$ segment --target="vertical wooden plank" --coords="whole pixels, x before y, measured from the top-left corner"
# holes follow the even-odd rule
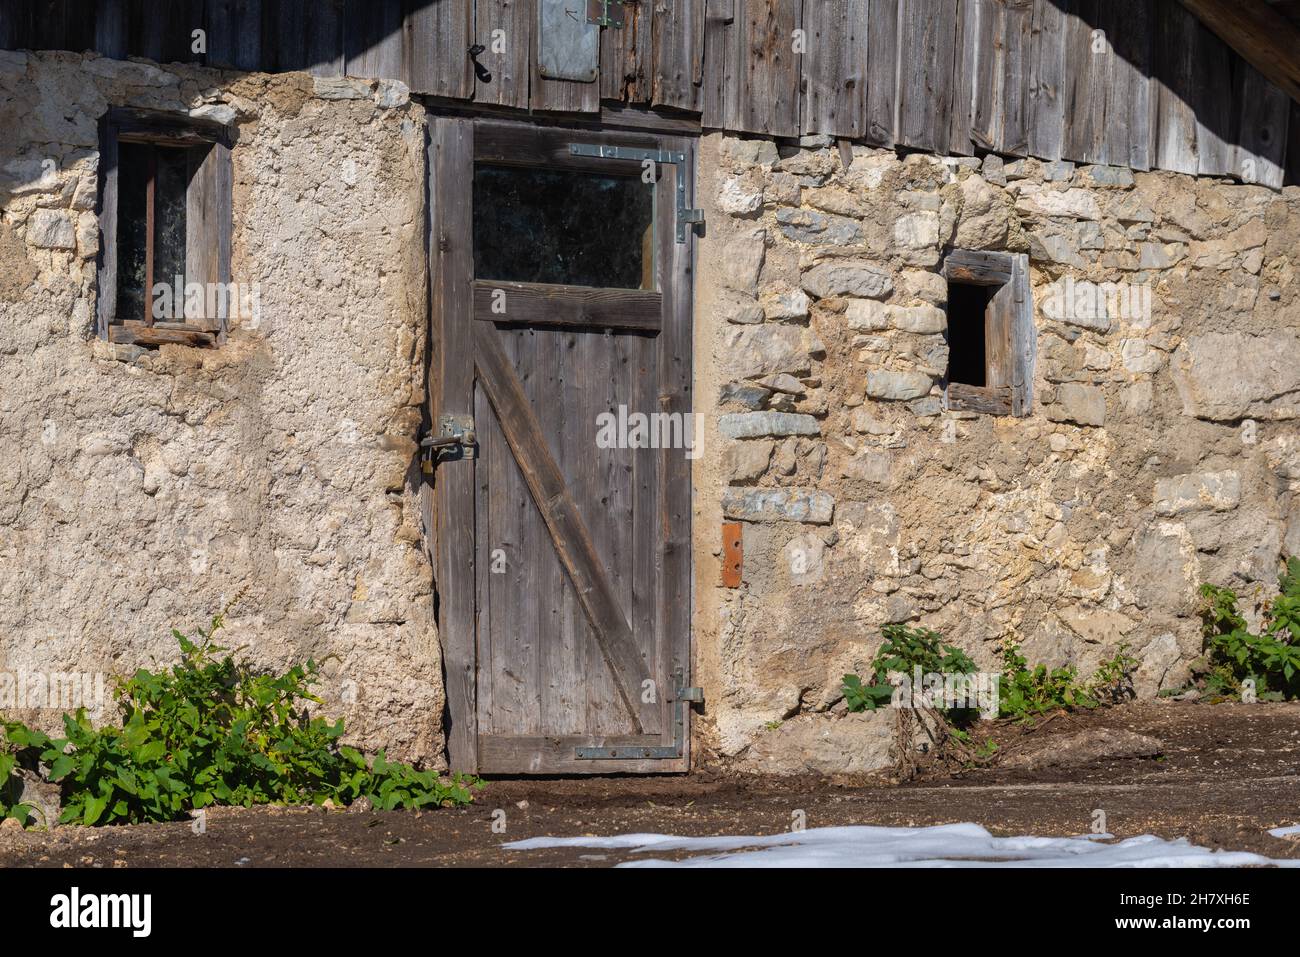
[[[262,0],[206,0],[207,42],[207,61],[210,65],[256,71],[260,66],[261,48]]]
[[[1062,151],[1063,158],[1077,162],[1095,163],[1102,161],[1106,98],[1110,59],[1114,56],[1110,38],[1100,25],[1099,7],[1104,0],[1069,0],[1070,15],[1066,21],[1065,52],[1065,134]]]
[[[15,0],[15,2],[0,3],[0,49],[33,49],[35,34],[33,20],[34,0]]]
[[[431,331],[431,421],[436,422],[440,413],[472,413],[473,369],[471,358],[472,209],[473,129],[471,121],[445,117],[431,118],[428,170]],[[446,729],[449,762],[454,770],[476,771],[478,741],[475,675],[474,458],[464,458],[440,464],[435,489],[437,504],[437,583],[439,598],[439,634],[442,646],[450,727]]]
[[[189,147],[189,184],[186,194],[186,219],[185,282],[204,284],[218,282],[216,255],[217,244],[215,161],[211,147]],[[186,319],[207,317],[186,315]]]
[[[594,444],[594,424],[597,412],[616,411],[619,402],[627,403],[628,395],[618,396],[611,366],[614,335],[586,329],[573,337],[572,368],[568,370],[568,394],[562,396],[569,425],[579,433],[578,445],[583,464],[565,475],[590,531],[595,552],[607,575],[619,608],[628,615],[630,629],[635,625],[633,610],[626,597],[619,561],[620,528],[613,511],[619,507],[620,481],[614,470],[618,449],[601,449]],[[586,677],[583,697],[586,731],[595,734],[635,734],[630,715],[621,706],[618,690],[598,644],[589,638],[584,644],[582,672]],[[654,725],[642,722],[646,733],[654,731]],[[633,642],[642,649],[633,629]]]
[[[96,11],[95,0],[38,0],[31,6],[32,44],[38,49],[63,50],[80,52],[93,48],[95,37],[95,21]],[[20,5],[12,0],[9,5]]]
[[[1289,113],[1287,143],[1285,150],[1285,161],[1286,171],[1284,177],[1284,185],[1300,185],[1300,103],[1291,100]]]
[[[661,481],[661,454],[655,449],[638,449],[631,460],[633,543],[630,610],[632,615],[634,633],[640,646],[654,649],[654,664],[652,671],[659,683],[658,696],[662,704],[669,690],[661,686],[670,673],[667,650],[661,646],[658,625],[660,610],[658,606],[660,570],[656,523]],[[633,371],[631,402],[638,411],[657,412],[658,398],[658,336],[633,335],[626,337]],[[667,722],[668,706],[661,704],[658,727],[671,729]]]
[[[404,73],[403,58],[403,0],[345,0],[343,33],[346,75],[366,78],[401,79]]]
[[[674,0],[670,3],[655,3],[652,8],[651,91],[651,105],[698,112],[700,106],[700,73],[703,47],[705,0]]]
[[[1161,169],[1194,174],[1198,171],[1195,89],[1198,83],[1196,50],[1199,25],[1193,15],[1179,3],[1162,2],[1155,8],[1152,78],[1152,95],[1154,99],[1154,146],[1153,165]]]
[[[1030,112],[1030,84],[1033,52],[1032,37],[1033,0],[1001,0],[1000,36],[1002,45],[1000,74],[1002,78],[997,109],[998,124],[992,148],[1002,153],[1025,156],[1028,150],[1028,128]]]
[[[526,109],[529,101],[529,68],[534,14],[530,0],[477,0],[474,20],[475,42],[486,48],[478,61],[493,75],[490,82],[476,84],[473,96],[476,102]]]
[[[163,34],[163,18],[156,15],[149,0],[129,0],[127,35],[128,54],[158,61],[162,60]],[[208,56],[211,57],[213,52],[211,30],[209,30]],[[223,56],[223,60],[214,62],[224,62],[224,46],[218,43],[218,53]]]
[[[659,616],[659,639],[655,646],[661,650],[657,673],[671,685],[673,674],[679,671],[688,685],[691,677],[691,626],[693,606],[691,540],[692,494],[692,462],[681,449],[660,450],[660,503],[653,524],[644,533],[660,535],[660,574],[655,598]],[[658,391],[660,411],[680,414],[686,422],[691,422],[693,370],[692,311],[696,238],[690,234],[686,243],[675,243],[672,231],[664,229],[661,240],[663,323],[658,340]],[[696,191],[696,143],[685,138],[668,138],[664,147],[685,152],[687,163],[673,167],[675,176],[686,176],[688,202],[693,204]],[[661,689],[660,699],[666,734],[672,734],[670,697],[676,696],[676,688]],[[683,766],[689,767],[689,709]],[[661,208],[672,204],[665,194]]]
[[[539,584],[542,609],[538,624],[544,637],[540,650],[542,731],[549,734],[583,734],[596,729],[588,720],[591,697],[597,685],[608,690],[611,705],[619,699],[600,649],[576,600],[573,588],[549,541],[544,538],[546,578]],[[590,513],[588,487],[597,481],[591,470],[594,417],[581,404],[592,394],[584,377],[594,370],[590,358],[580,352],[584,343],[598,337],[586,332],[558,330],[541,334],[553,357],[549,364],[550,382],[544,382],[537,393],[549,397],[536,408],[545,430],[556,442],[557,460],[565,470],[565,478],[591,523],[593,538],[598,541],[597,516]],[[531,521],[539,521],[533,511]]]
[[[1241,115],[1234,109],[1233,92],[1235,88],[1234,55],[1229,47],[1202,24],[1198,22],[1196,35],[1195,86],[1194,104],[1196,119],[1198,172],[1202,175],[1235,175],[1237,122]]]
[[[540,594],[548,579],[546,571],[555,557],[555,548],[534,504],[526,478],[522,474],[520,457],[513,449],[507,448],[512,476],[510,505],[516,508],[513,531],[519,542],[521,568],[515,579],[519,584],[515,593],[508,598],[514,614],[505,620],[496,635],[491,679],[494,687],[493,728],[515,734],[535,734],[543,732],[543,672],[544,617],[551,597]],[[529,407],[539,416],[551,408],[556,391],[558,366],[556,337],[526,327],[517,331],[488,332],[512,352],[505,353],[527,396]],[[504,435],[506,427],[505,419],[499,419]]]
[[[1154,19],[1156,0],[1131,0],[1123,9],[1121,17],[1111,23],[1111,34],[1116,55],[1112,61],[1110,95],[1107,110],[1106,162],[1145,171],[1151,167],[1154,137],[1153,124],[1153,86],[1150,79],[1152,68]]]
[[[191,177],[186,199],[186,282],[211,283],[229,283],[232,221],[232,174],[230,148],[225,142],[216,142],[209,147],[191,147]],[[202,314],[201,318],[219,320],[221,334],[225,334],[230,304],[223,310],[219,304],[216,315]]]
[[[119,150],[117,125],[108,118],[107,112],[100,122],[100,188],[97,208],[100,236],[96,273],[97,285],[96,310],[98,336],[107,338],[109,324],[116,310],[117,292],[117,265],[118,243],[117,231]]]
[[[1014,376],[1014,350],[1012,341],[1014,325],[1014,299],[1012,283],[1008,282],[994,294],[985,310],[985,386],[989,389],[1010,389]]]
[[[582,82],[542,77],[539,66],[539,45],[541,41],[541,3],[534,4],[533,17],[533,29],[530,41],[530,106],[533,110],[547,112],[598,112],[600,103],[600,85],[599,70],[594,82]],[[575,10],[585,10],[585,1],[572,0]]]
[[[474,527],[476,616],[474,620],[473,646],[476,665],[475,726],[479,733],[488,733],[493,709],[493,692],[490,667],[497,630],[501,627],[495,609],[500,599],[495,591],[522,567],[516,541],[509,538],[502,529],[502,510],[508,499],[505,488],[510,476],[503,469],[509,453],[485,392],[478,382],[473,387],[474,418],[478,446],[474,468],[476,481],[474,501],[475,515]],[[436,528],[437,505],[434,501],[431,527]],[[447,638],[440,635],[445,661],[447,653]],[[433,543],[434,561],[437,570],[436,536]],[[489,495],[490,489],[502,489],[496,497]]]
[[[868,16],[869,0],[826,0],[826,2],[805,2],[803,22],[807,46],[803,58],[802,132],[808,134],[828,134],[840,137],[858,138],[864,135],[866,127]]]
[[[734,97],[738,84],[735,72],[737,63],[735,34],[739,31],[735,17],[735,5],[742,0],[705,0],[704,74],[701,95],[701,126],[714,129],[725,128],[729,108],[728,97]]]
[[[65,0],[28,0],[32,8],[32,45],[34,49],[47,50],[56,50],[67,49],[68,10]]]
[[[205,9],[203,0],[178,0],[160,9],[153,5],[140,9],[139,14],[143,20],[141,34],[148,48],[147,56],[160,62],[178,62],[195,63],[204,61],[204,54],[192,52],[193,30],[205,28]],[[255,67],[261,66],[260,46],[255,53],[248,53],[248,61]]]
[[[1065,33],[1066,13],[1055,0],[1034,0],[1032,14],[1028,119],[1027,152],[1031,155],[1053,161],[1061,159],[1063,149],[1065,118]]]
[[[866,71],[865,139],[874,145],[892,147],[895,141],[897,124],[896,112],[899,65],[898,67],[899,0],[869,0],[865,71]],[[861,56],[862,52],[855,52],[855,56]]]
[[[794,39],[800,20],[801,0],[737,0],[735,35],[737,93],[736,102],[727,104],[726,127],[732,129],[775,136],[794,137],[800,133],[800,54],[795,52]]]
[[[318,76],[342,76],[345,70],[346,60],[344,35],[345,21],[345,0],[312,0],[312,15],[306,19],[306,30],[304,42],[304,53],[307,71]]]
[[[157,146],[151,144],[146,147],[148,158],[148,169],[146,182],[145,217],[145,248],[142,321],[146,327],[151,327],[154,321],[153,310],[153,289],[155,281],[156,235],[157,228],[156,211]]]
[[[651,98],[651,80],[650,76],[654,21],[649,8],[641,4],[629,4],[624,6],[624,26],[622,30],[605,29],[601,31],[600,46],[600,75],[601,99],[627,103],[648,103]]]
[[[1289,97],[1248,63],[1239,60],[1236,102],[1240,110],[1239,133],[1233,172],[1245,182],[1255,182],[1277,189],[1283,184],[1289,111],[1292,104]]]
[[[126,54],[127,20],[127,9],[126,0],[97,0],[94,23],[95,29],[94,49],[102,55],[111,58],[124,58]]]
[[[955,57],[955,43],[957,11],[956,0],[900,0],[901,25],[899,35],[898,144],[943,154],[949,152],[953,93],[952,85]]]
[[[214,194],[216,258],[217,281],[227,283],[231,282],[233,219],[233,167],[230,144],[223,140],[213,144],[210,154],[213,165],[212,173]],[[228,312],[223,309],[217,317],[220,321],[220,337],[223,342],[228,328]]]
[[[994,114],[1000,77],[996,43],[999,14],[996,0],[958,0],[955,22],[953,74],[949,140],[951,152],[969,155],[976,144],[988,149],[992,144],[996,121]]]
[[[306,25],[307,0],[280,0],[265,6],[262,33],[262,61],[264,69],[282,72],[305,70],[308,65],[306,51]]]
[[[1033,392],[1037,345],[1037,329],[1035,325],[1028,254],[1012,254],[1011,282],[1013,306],[1011,338],[1014,350],[1012,370],[1012,415],[1025,416],[1031,414],[1033,405]]]
[[[403,78],[413,92],[468,100],[475,93],[475,79],[468,51],[474,35],[474,3],[451,0],[403,0],[402,61],[406,69]]]

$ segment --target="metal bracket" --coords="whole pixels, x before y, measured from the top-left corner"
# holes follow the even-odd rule
[[[676,243],[685,243],[689,225],[704,222],[703,209],[687,207],[687,193],[685,169],[686,153],[681,151],[658,150],[594,144],[572,143],[570,147],[570,155],[644,162],[649,160],[655,163],[676,165]]]
[[[579,760],[635,760],[680,759],[685,753],[686,708],[692,703],[703,703],[703,692],[700,687],[683,687],[683,674],[678,670],[674,675],[675,693],[673,699],[673,727],[674,737],[672,745],[664,746],[575,747],[575,758]]]
[[[624,13],[623,4],[617,0],[587,0],[587,23],[620,30],[624,28]]]
[[[472,416],[461,414],[444,414],[438,417],[438,432],[422,437],[419,443],[421,454],[421,469],[424,474],[432,474],[436,462],[436,458],[441,452],[459,447],[464,458],[471,458],[475,457],[476,439],[475,427]]]

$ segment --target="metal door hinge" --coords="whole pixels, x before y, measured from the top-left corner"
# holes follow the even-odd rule
[[[623,4],[617,0],[587,0],[587,10],[586,23],[621,30],[624,26],[624,11]]]
[[[680,759],[685,755],[686,719],[686,709],[692,704],[702,704],[704,699],[702,688],[683,686],[683,674],[679,671],[674,674],[673,716],[673,745],[663,746],[575,747],[575,758],[581,760],[662,760]]]
[[[704,222],[703,209],[687,207],[687,184],[686,167],[687,153],[680,151],[658,150],[594,144],[573,143],[569,145],[571,155],[636,161],[644,163],[648,160],[657,164],[676,165],[676,243],[685,243],[690,225]]]
[[[472,416],[461,414],[444,414],[439,417],[437,431],[421,438],[419,444],[421,451],[421,469],[424,474],[431,474],[437,462],[437,456],[441,453],[455,449],[460,449],[462,458],[474,458],[476,446],[476,436],[474,422]]]

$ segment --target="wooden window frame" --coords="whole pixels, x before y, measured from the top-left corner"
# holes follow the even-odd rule
[[[944,259],[943,276],[948,283],[989,286],[997,289],[985,312],[985,341],[986,385],[978,386],[948,381],[946,373],[943,382],[945,407],[950,410],[1023,417],[1031,413],[1036,336],[1027,256],[1023,254],[961,250],[949,250]]]
[[[146,246],[145,311],[141,317],[117,316],[119,239],[118,235],[120,142],[171,147],[207,147],[200,173],[186,187],[186,281],[231,284],[231,239],[233,219],[231,147],[233,139],[227,126],[211,121],[122,107],[111,107],[100,122],[101,146],[99,208],[100,250],[97,262],[97,335],[111,342],[149,346],[168,344],[211,346],[226,340],[228,312],[219,309],[219,315],[180,321],[156,321],[152,314],[153,185],[152,162],[146,205]]]
[[[654,331],[661,329],[662,297],[658,263],[664,254],[662,236],[671,234],[673,205],[665,201],[668,193],[663,183],[664,170],[659,169],[654,198],[654,289],[632,289],[477,279],[473,281],[473,317],[477,321],[579,326]],[[631,133],[598,133],[501,121],[479,120],[475,124],[473,162],[498,166],[567,170],[591,173],[640,176],[643,170],[641,161],[572,155],[569,144],[594,141],[609,145],[658,149],[659,140],[656,136]],[[495,291],[504,290],[509,304],[508,315],[493,311]]]

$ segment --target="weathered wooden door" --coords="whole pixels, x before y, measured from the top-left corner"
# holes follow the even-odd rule
[[[564,129],[505,121],[439,118],[432,121],[429,152],[432,343],[431,420],[434,433],[449,436],[471,429],[475,442],[435,452],[439,624],[448,689],[449,753],[453,768],[489,773],[586,773],[683,771],[688,768],[690,643],[691,267],[694,238],[688,225],[694,143],[684,138]]]

